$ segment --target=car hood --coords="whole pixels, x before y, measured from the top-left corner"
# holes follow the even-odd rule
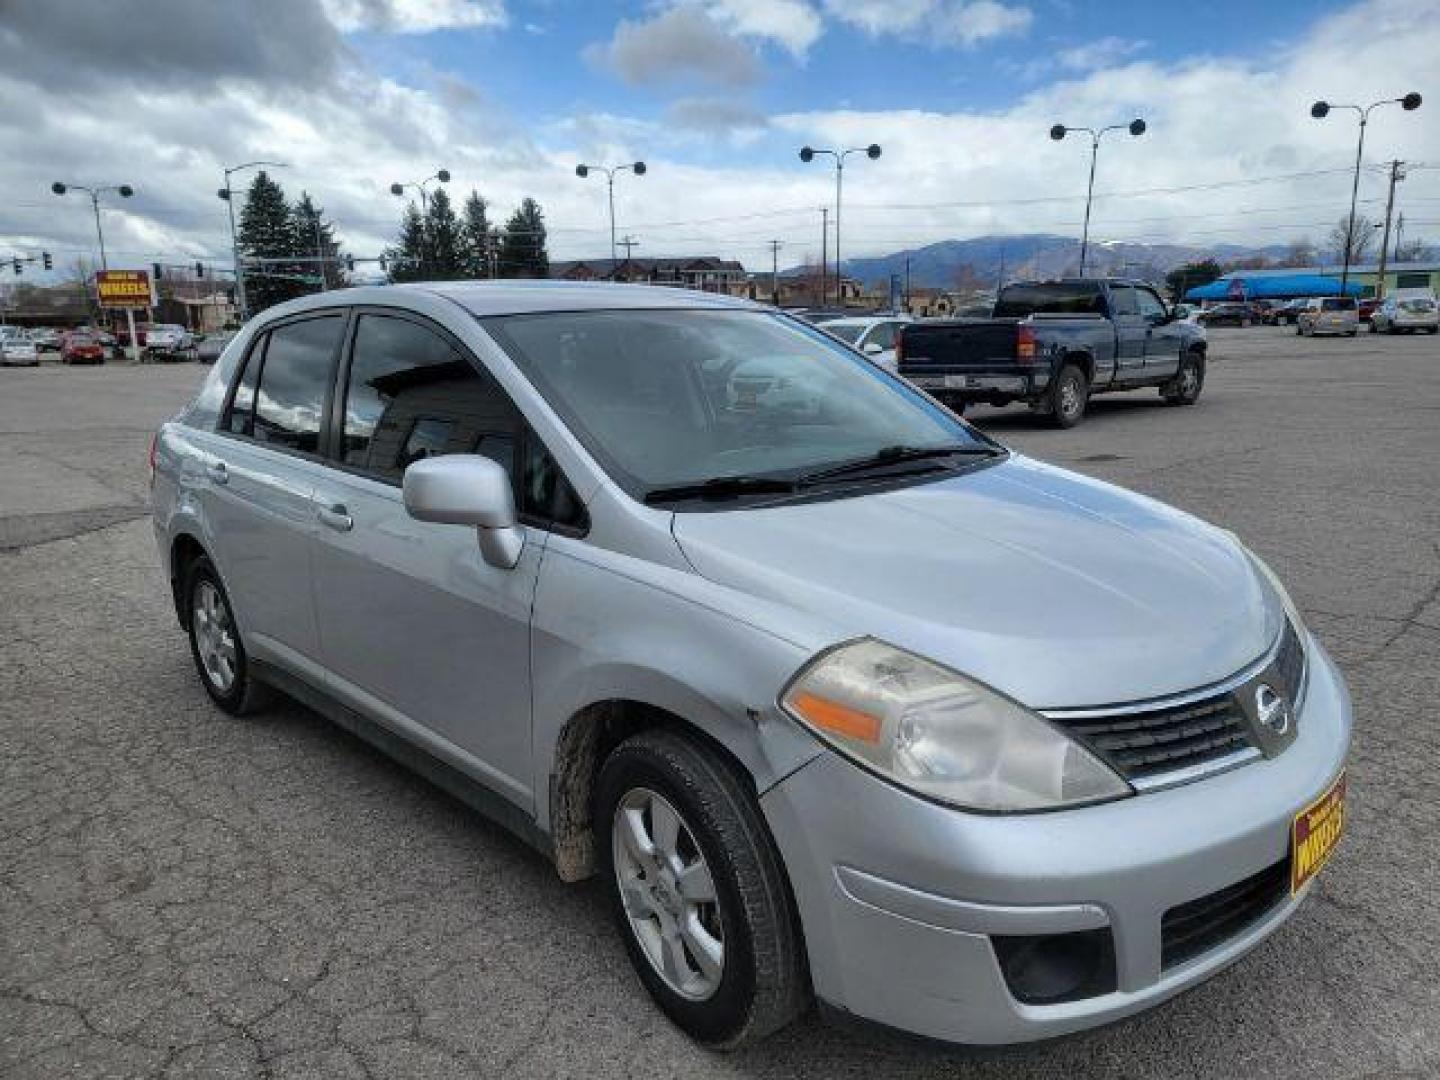
[[[964,475],[877,494],[765,508],[674,515],[673,530],[680,548],[701,576],[820,617],[835,630],[836,640],[872,635],[934,659],[1037,708],[1075,707],[1137,701],[1195,689],[1225,678],[1260,657],[1277,638],[1284,616],[1281,602],[1234,536],[1144,496],[1014,455],[1005,462]]]

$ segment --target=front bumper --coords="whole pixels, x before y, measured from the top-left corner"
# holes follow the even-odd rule
[[[1234,884],[1287,858],[1292,817],[1327,787],[1344,767],[1353,717],[1344,681],[1317,641],[1309,638],[1310,679],[1295,742],[1279,756],[1183,786],[1092,807],[1041,814],[996,816],[960,812],[913,796],[827,751],[765,794],[761,802],[786,864],[802,919],[816,995],[845,1012],[928,1037],[973,1044],[1021,1042],[1070,1033],[1136,1013],[1193,986],[1238,959],[1293,914],[1309,889],[1280,901],[1263,916],[1199,956],[1162,968],[1162,919],[1166,911]],[[1114,939],[1115,990],[1059,1004],[1026,1005],[1011,995],[990,935],[1037,935],[1107,928]]]

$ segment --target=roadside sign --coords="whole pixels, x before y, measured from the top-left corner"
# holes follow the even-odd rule
[[[146,271],[126,270],[105,270],[96,272],[96,289],[101,306],[109,308],[142,309],[151,307],[153,303],[149,276]]]

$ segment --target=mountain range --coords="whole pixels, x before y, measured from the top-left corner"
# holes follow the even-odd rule
[[[844,272],[868,287],[884,285],[893,273],[904,279],[908,260],[911,288],[992,288],[997,281],[1030,278],[1054,278],[1078,272],[1080,242],[1072,237],[1041,233],[1020,235],[986,236],[963,240],[948,240],[880,256],[843,259]],[[1092,241],[1087,257],[1087,274],[1126,276],[1158,281],[1171,269],[1186,262],[1212,258],[1222,263],[1260,257],[1273,261],[1286,255],[1286,246],[1251,247],[1226,244],[1211,246]],[[786,274],[799,274],[813,268],[794,267]]]

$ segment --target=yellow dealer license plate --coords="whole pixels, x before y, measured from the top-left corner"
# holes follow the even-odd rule
[[[1291,891],[1294,896],[1325,865],[1338,844],[1344,828],[1346,787],[1346,776],[1342,773],[1327,791],[1296,816],[1292,823],[1292,848]]]

